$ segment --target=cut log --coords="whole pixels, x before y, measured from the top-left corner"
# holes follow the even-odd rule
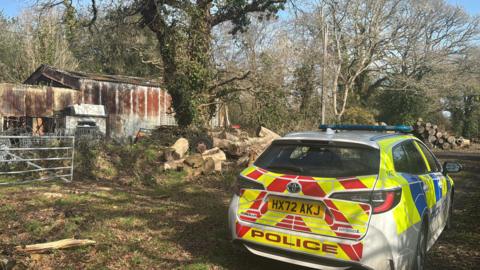
[[[207,175],[213,173],[215,170],[215,162],[212,157],[207,157],[202,165],[202,168],[201,173],[205,175]]]
[[[437,141],[438,144],[440,145],[444,143],[445,141],[446,140],[442,137],[443,138],[438,138]]]
[[[447,138],[447,142],[450,144],[456,143],[455,142],[455,137],[454,136],[450,136]]]
[[[206,151],[202,154],[202,158],[205,160],[208,158],[212,158],[214,162],[215,166],[214,167],[215,171],[221,171],[222,169],[222,163],[227,160],[225,153],[217,147],[211,149]]]
[[[435,135],[438,139],[442,138],[443,134],[442,132],[438,131],[437,132]]]
[[[163,150],[163,161],[168,162],[176,160],[177,154],[175,153],[175,149],[171,148],[167,148]]]
[[[428,122],[426,124],[425,122],[425,126],[428,130],[429,129],[432,127],[432,124]]]
[[[236,157],[240,157],[244,155],[248,152],[247,150],[251,143],[242,142],[238,141],[232,141],[224,140],[219,143],[220,144],[214,145],[229,154],[229,156]]]
[[[442,144],[441,147],[443,150],[447,150],[451,149],[451,144],[447,142],[446,142]]]
[[[185,157],[184,163],[190,167],[195,168],[199,168],[203,165],[204,161],[204,160],[201,154],[193,154],[195,155],[191,155],[186,158]]]
[[[261,128],[258,134],[264,137],[247,138],[249,139],[238,141],[234,141],[223,139],[214,139],[214,146],[220,148],[231,156],[236,157],[242,157],[250,152],[250,148],[255,147],[257,153],[260,152],[260,153],[275,139],[280,137],[279,135],[264,128]]]
[[[467,139],[463,139],[462,144],[460,144],[460,147],[469,147],[471,143],[471,140]]]
[[[47,252],[51,250],[64,249],[83,246],[87,246],[96,244],[96,242],[92,240],[72,239],[66,239],[57,241],[45,243],[37,244],[22,246],[16,246],[16,250],[20,252],[35,253],[42,253]]]
[[[174,160],[167,162],[163,163],[163,169],[166,170],[181,170],[183,167],[184,163],[184,159],[179,159],[181,160]]]
[[[463,141],[464,141],[463,137],[460,137],[456,139],[455,142],[457,145],[462,145]]]
[[[417,133],[419,134],[423,134],[425,132],[425,128],[423,126],[419,126],[417,129]]]
[[[189,148],[189,143],[187,139],[183,138],[179,138],[171,147],[173,150],[174,148],[174,158],[176,159],[180,159],[184,157],[187,152]]]
[[[233,142],[228,140],[215,137],[213,137],[213,146],[224,150],[228,148],[228,146]]]
[[[262,138],[267,137],[272,137],[273,139],[280,138],[280,135],[262,126],[257,129],[257,136]]]
[[[240,139],[239,137],[235,135],[228,132],[226,132],[223,134],[223,138],[227,140],[234,141],[239,141]]]
[[[438,125],[432,125],[432,128],[436,130],[438,130]]]
[[[437,131],[435,129],[431,128],[428,130],[428,134],[432,136],[436,134]]]
[[[437,137],[430,135],[428,138],[428,142],[432,143],[433,144],[437,141]]]

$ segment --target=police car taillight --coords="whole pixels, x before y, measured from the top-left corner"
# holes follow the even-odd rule
[[[401,198],[401,189],[395,189],[397,190],[375,191],[372,194],[371,203],[373,208],[373,212],[374,214],[381,213],[388,211],[394,207],[398,204]]]
[[[373,191],[351,192],[341,192],[332,194],[329,198],[344,200],[353,201],[362,203],[371,204],[374,214],[382,213],[388,211],[394,207],[398,204],[401,198],[401,189],[396,189],[392,190],[379,190]]]
[[[235,195],[236,194],[239,196],[241,196],[243,191],[246,189],[264,190],[265,189],[263,184],[256,181],[247,179],[243,177],[239,176],[234,186]]]

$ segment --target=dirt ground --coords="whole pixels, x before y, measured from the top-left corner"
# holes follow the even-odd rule
[[[234,246],[227,240],[227,210],[230,194],[229,188],[235,178],[234,174],[208,177],[195,180],[186,180],[183,173],[170,173],[157,180],[158,186],[146,188],[120,186],[108,181],[78,181],[72,184],[52,183],[37,185],[0,188],[0,258],[10,258],[16,260],[16,269],[273,269],[277,270],[300,269],[297,267],[272,261],[251,255],[242,248]],[[480,164],[480,154],[462,161],[465,171],[455,176],[456,188],[453,229],[444,232],[429,254],[427,269],[476,269],[480,262],[480,239],[478,202],[480,198],[479,178]],[[98,242],[95,246],[59,251],[38,255],[19,254],[13,251],[15,246],[57,240],[71,237],[92,239]],[[454,155],[447,159],[466,159]]]
[[[452,176],[455,181],[455,187],[453,225],[453,229],[444,231],[432,249],[428,254],[427,269],[437,270],[442,269],[478,269],[480,266],[480,230],[478,226],[480,219],[479,203],[480,199],[480,153],[472,154],[466,154],[465,153],[447,153],[443,154],[437,153],[437,155],[445,160],[454,160],[458,161],[463,165],[464,169],[460,174]]]

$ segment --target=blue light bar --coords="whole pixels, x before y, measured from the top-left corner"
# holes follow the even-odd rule
[[[413,127],[405,125],[386,126],[364,125],[350,125],[334,124],[332,125],[320,125],[319,129],[324,130],[328,128],[335,130],[352,130],[373,131],[392,131],[404,133],[409,133],[413,131]]]

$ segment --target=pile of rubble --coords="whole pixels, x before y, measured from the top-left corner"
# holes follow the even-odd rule
[[[281,137],[274,132],[264,127],[260,127],[257,131],[255,137],[250,137],[248,133],[239,129],[225,130],[210,132],[209,136],[213,138],[213,148],[207,149],[200,147],[195,147],[197,153],[189,154],[189,149],[191,149],[189,142],[186,138],[178,138],[175,143],[169,147],[165,148],[162,154],[164,162],[162,164],[164,170],[183,170],[187,172],[189,176],[197,176],[203,174],[209,174],[216,171],[221,171],[227,167],[244,167],[252,164],[255,160],[271,143],[275,139]]]

